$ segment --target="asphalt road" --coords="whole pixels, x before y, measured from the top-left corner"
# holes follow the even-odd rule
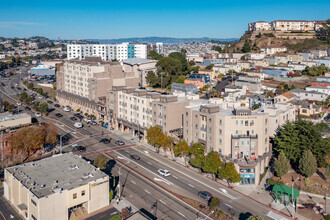
[[[0,188],[0,220],[17,220],[21,219],[20,217],[17,213],[11,206],[3,196],[4,192],[4,189],[2,188]]]

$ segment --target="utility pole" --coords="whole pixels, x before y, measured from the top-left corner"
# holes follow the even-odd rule
[[[138,124],[138,142],[140,142],[140,124]]]
[[[3,142],[3,131],[1,131],[1,167],[3,171],[4,169],[4,157]]]
[[[62,136],[60,136],[60,154],[62,154]]]

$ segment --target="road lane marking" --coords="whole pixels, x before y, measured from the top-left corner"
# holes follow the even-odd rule
[[[136,185],[136,182],[135,182],[131,180],[132,183]]]
[[[159,199],[160,202],[166,205],[166,202],[162,201],[164,200]]]
[[[227,190],[222,188],[219,188],[221,191],[227,194],[228,194]]]
[[[148,162],[147,163],[151,165],[153,164],[149,162]]]
[[[171,166],[171,168],[170,166],[170,165],[165,163],[160,160],[157,160],[157,162],[161,163],[166,166],[169,167],[173,170],[174,170],[178,172],[195,181],[215,191],[231,199],[235,200],[237,198],[233,196],[228,193],[227,194],[211,186],[207,185],[207,184],[192,177],[190,175],[183,172]],[[156,160],[156,159],[152,157],[149,155],[152,159]],[[140,152],[142,151],[137,149],[135,149]]]
[[[179,214],[184,217],[187,217],[185,215],[178,211],[178,215]]]
[[[172,175],[174,178],[178,179],[178,177],[175,177],[177,176]]]
[[[231,208],[234,208],[230,205],[225,203],[225,205]]]
[[[144,191],[149,194],[152,194],[147,190],[145,189]]]
[[[196,187],[191,184],[188,184],[190,187],[194,188]]]
[[[156,177],[154,177],[155,182],[156,181],[159,181],[164,182],[169,185],[173,185],[174,184],[164,179],[160,179]]]

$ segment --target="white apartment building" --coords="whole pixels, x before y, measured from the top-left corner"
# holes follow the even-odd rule
[[[97,57],[101,57],[103,61],[110,60],[116,60],[121,61],[125,59],[132,58],[146,58],[150,50],[154,50],[161,54],[163,51],[163,43],[149,44],[135,44],[124,43],[120,44],[67,44],[67,60],[78,58],[79,59],[84,59],[85,57],[89,57],[93,56]]]
[[[268,31],[272,29],[270,28],[272,28],[270,23],[265,21],[258,21],[256,22],[250,23],[248,24],[249,28],[249,31]]]
[[[270,55],[278,53],[285,52],[287,51],[287,48],[282,46],[265,46],[267,47],[262,47],[261,49],[261,53],[263,53],[267,55]]]
[[[248,30],[251,31],[317,31],[321,26],[327,22],[323,21],[316,21],[296,20],[274,20],[276,21],[269,22],[263,21],[259,21],[251,23],[248,24]]]

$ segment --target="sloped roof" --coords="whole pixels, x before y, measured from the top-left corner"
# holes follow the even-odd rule
[[[283,93],[282,95],[287,98],[290,99],[296,96],[296,95],[291,92],[288,91],[288,92]]]

